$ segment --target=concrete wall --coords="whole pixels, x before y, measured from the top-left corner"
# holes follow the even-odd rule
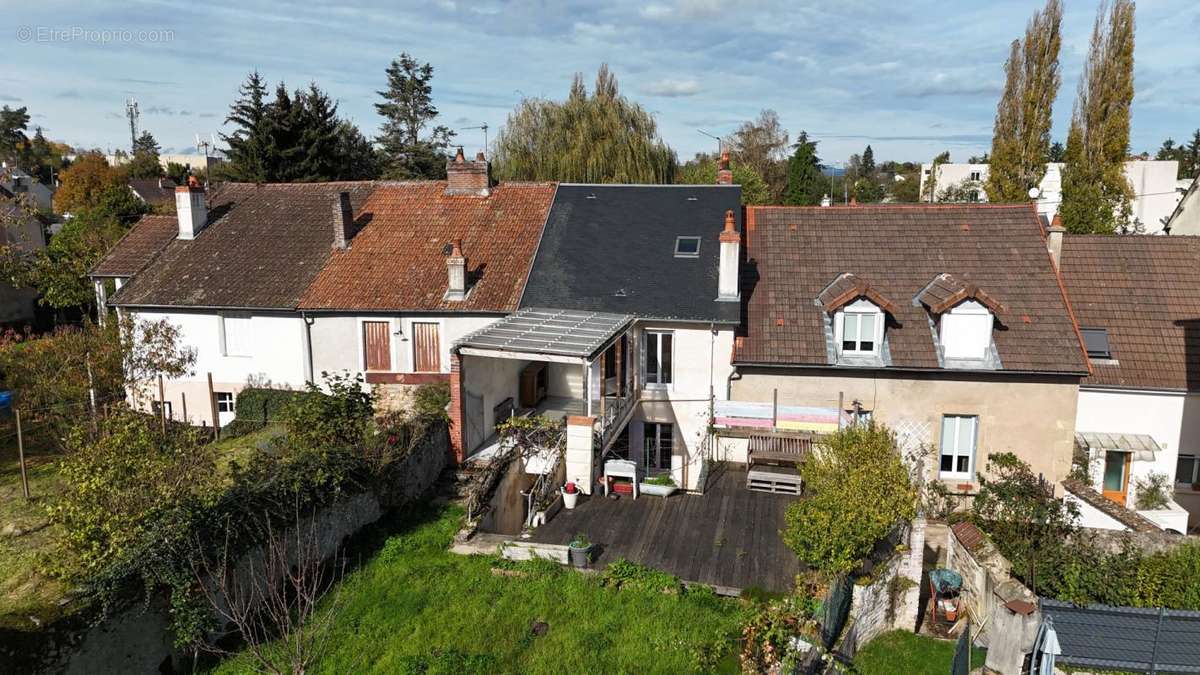
[[[1152,473],[1164,473],[1174,481],[1178,454],[1200,455],[1200,395],[1180,392],[1159,392],[1144,390],[1123,390],[1090,388],[1085,386],[1080,388],[1076,425],[1078,431],[1150,435],[1162,449],[1152,461],[1134,459],[1130,467],[1129,505],[1136,505],[1136,482]],[[1200,525],[1200,495],[1188,485],[1175,485],[1175,501],[1189,512],[1189,525]],[[1096,452],[1091,461],[1092,486],[1099,490],[1101,486],[1104,459]]]
[[[873,573],[870,584],[854,585],[848,625],[841,639],[840,652],[851,657],[872,639],[893,629],[916,632],[919,612],[926,525],[924,518],[917,518],[912,523],[903,542],[907,548],[898,552]]]
[[[1188,188],[1181,200],[1182,206],[1171,224],[1171,235],[1200,235],[1200,185],[1194,182]]]
[[[858,399],[866,410],[873,411],[874,419],[917,441],[929,444],[934,454],[925,463],[935,475],[943,414],[977,415],[979,419],[975,476],[984,470],[990,453],[1012,452],[1030,464],[1033,471],[1056,483],[1068,475],[1072,459],[1078,386],[1075,378],[1025,378],[1009,375],[971,375],[963,373],[892,373],[881,371],[848,372],[831,369],[767,369],[743,367],[732,385],[732,400],[769,403],[777,389],[779,404],[836,406],[840,391],[845,408]],[[968,484],[973,492],[977,481],[948,480],[951,489]]]
[[[439,324],[441,373],[450,373],[450,349],[455,341],[498,320],[499,316],[471,315],[410,315],[366,314],[360,315],[317,315],[312,317],[313,373],[341,371],[359,374],[364,373],[363,334],[361,325],[363,321],[389,321],[392,325],[391,353],[392,373],[414,373],[412,322],[430,322]]]
[[[495,422],[493,408],[505,398],[512,398],[515,405],[519,399],[519,373],[529,362],[524,360],[483,357],[467,355],[462,357],[462,388],[468,396],[464,396],[464,426],[467,434],[465,451],[468,456],[486,439],[493,433]],[[476,395],[483,398],[478,410],[468,405],[469,400]],[[477,416],[474,426],[467,418],[471,416]],[[477,425],[480,431],[474,431]]]
[[[298,314],[257,312],[250,315],[253,336],[249,356],[224,356],[221,350],[221,324],[218,312],[193,311],[129,311],[128,315],[149,321],[165,319],[180,328],[181,342],[197,350],[193,376],[168,380],[165,384],[165,399],[170,402],[173,419],[182,420],[185,396],[188,423],[212,425],[213,421],[208,402],[207,374],[212,373],[214,391],[236,393],[246,386],[249,381],[267,382],[276,387],[302,388],[306,383],[305,372],[307,356],[304,344],[304,323]],[[233,414],[222,415],[221,424],[231,421]],[[158,393],[154,386],[153,398],[157,399]]]
[[[1131,203],[1132,210],[1131,218],[1141,224],[1146,234],[1157,234],[1163,230],[1164,220],[1170,216],[1181,199],[1181,194],[1176,191],[1178,168],[1178,161],[1136,160],[1125,162],[1125,176],[1136,196]],[[969,179],[973,172],[979,172],[981,179],[980,193],[982,202],[988,200],[982,184],[987,182],[990,168],[989,164],[947,163],[939,166],[936,180],[935,195],[948,187]],[[1041,194],[1038,200],[1038,213],[1051,217],[1057,213],[1062,200],[1062,163],[1048,163],[1046,173],[1040,184]],[[922,201],[928,201],[929,197],[925,190],[926,177],[931,169],[931,164],[922,164]]]

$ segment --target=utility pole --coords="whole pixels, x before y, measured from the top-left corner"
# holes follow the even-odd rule
[[[126,115],[129,121],[131,137],[131,154],[136,151],[137,133],[137,127],[139,115],[138,105],[135,99],[127,99],[126,110]]]

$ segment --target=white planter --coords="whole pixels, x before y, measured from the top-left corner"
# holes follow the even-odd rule
[[[575,508],[580,493],[577,491],[574,493],[568,493],[564,490],[562,490],[563,504],[566,509],[570,510]]]
[[[670,486],[651,484],[643,482],[639,484],[639,490],[641,494],[666,497],[672,494],[678,490],[677,486]]]

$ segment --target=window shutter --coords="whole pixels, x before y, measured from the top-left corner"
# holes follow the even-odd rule
[[[390,322],[384,321],[363,321],[365,369],[369,371],[391,371],[390,328]]]
[[[412,326],[413,338],[413,345],[414,371],[423,373],[434,372],[440,372],[440,351],[439,328],[438,323],[426,322],[414,322]]]

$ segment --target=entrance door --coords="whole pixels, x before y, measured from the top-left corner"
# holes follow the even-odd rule
[[[654,423],[646,422],[644,426],[644,465],[648,472],[667,471],[671,470],[671,463],[673,447],[673,425],[668,423]]]
[[[1105,456],[1105,462],[1103,478],[1103,495],[1107,498],[1122,505],[1126,503],[1131,453],[1114,451],[1108,451]]]

